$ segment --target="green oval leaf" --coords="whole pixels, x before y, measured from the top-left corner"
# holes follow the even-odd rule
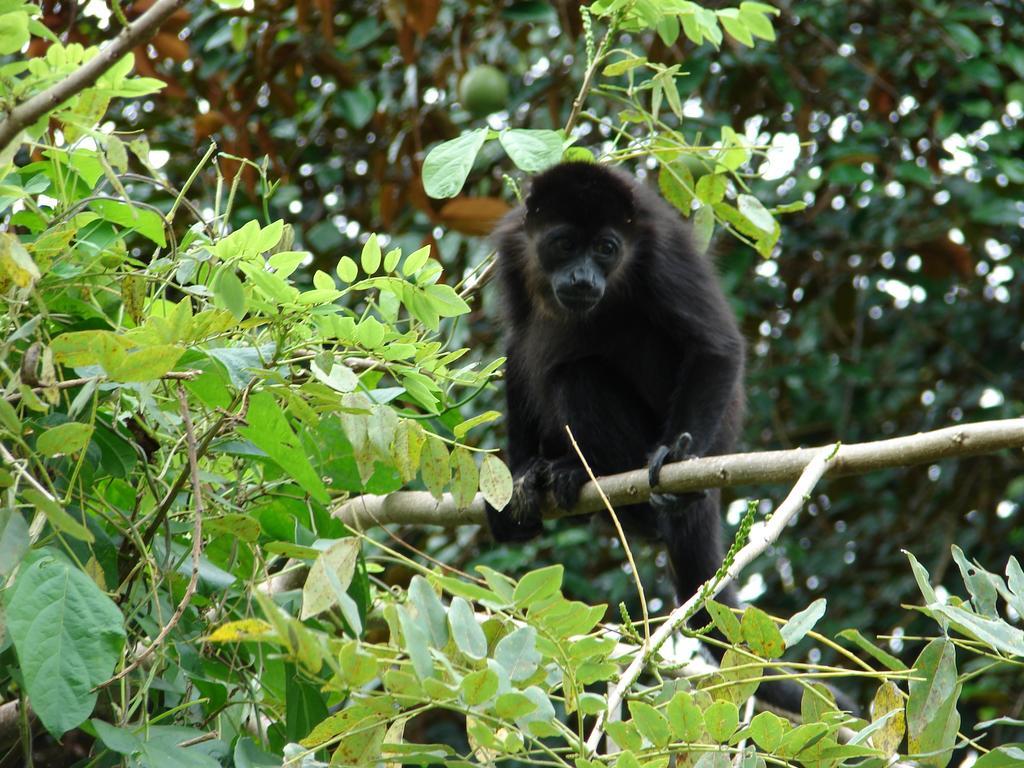
[[[52,457],[61,454],[71,454],[81,450],[87,446],[93,432],[93,425],[75,422],[68,422],[51,428],[42,433],[37,439],[36,448],[43,455]]]
[[[563,148],[563,137],[561,132],[544,129],[510,129],[499,133],[499,141],[516,166],[527,173],[538,173],[561,161]]]
[[[431,149],[424,160],[422,174],[425,192],[429,197],[440,199],[453,197],[460,192],[471,170],[476,157],[488,134],[488,129],[482,128],[465,133],[454,139],[442,143]]]
[[[474,660],[481,660],[487,656],[487,641],[470,605],[466,600],[460,597],[453,597],[448,612],[448,620],[454,641],[461,652],[467,657]]]
[[[110,677],[121,655],[125,640],[123,617],[115,604],[86,574],[54,556],[46,554],[20,571],[12,589],[6,595],[6,622],[18,656],[21,674],[34,711],[50,733],[57,737],[82,723],[93,710],[99,693],[90,690]]]
[[[488,453],[483,459],[480,469],[480,478],[479,483],[481,492],[488,503],[497,510],[503,509],[511,499],[513,492],[513,478],[507,466],[496,456]]]

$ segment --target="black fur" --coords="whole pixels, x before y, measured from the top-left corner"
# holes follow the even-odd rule
[[[711,263],[694,249],[688,228],[677,212],[650,189],[622,171],[591,163],[564,163],[535,178],[525,205],[511,212],[495,230],[507,357],[508,462],[518,484],[511,504],[500,512],[488,507],[489,525],[497,541],[527,540],[541,532],[540,501],[548,488],[562,507],[573,507],[587,478],[564,430],[568,424],[593,471],[600,476],[644,467],[661,447],[660,459],[730,453],[735,445],[744,411],[743,378],[745,355],[743,339]],[[626,532],[663,541],[667,549],[679,598],[688,599],[719,567],[723,557],[718,490],[702,494],[656,494],[650,502],[618,509]],[[564,311],[552,295],[548,272],[541,267],[535,245],[547,229],[566,222],[589,233],[611,225],[627,243],[620,262],[610,271],[602,299],[583,314]],[[799,686],[765,685],[762,692],[768,701],[799,713]],[[735,606],[731,589],[718,598]],[[708,621],[702,612],[695,621]]]

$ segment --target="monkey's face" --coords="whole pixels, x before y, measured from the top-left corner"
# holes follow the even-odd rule
[[[557,224],[538,232],[535,246],[539,263],[549,282],[550,290],[560,309],[571,315],[583,315],[594,309],[605,295],[610,277],[622,260],[626,244],[623,236],[615,228],[603,227],[596,231],[587,231],[571,224]]]

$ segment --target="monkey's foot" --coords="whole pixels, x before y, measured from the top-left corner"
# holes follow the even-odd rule
[[[577,467],[563,469],[556,467],[552,467],[550,485],[554,497],[559,507],[565,510],[570,510],[575,506],[579,499],[580,492],[583,486],[589,481],[589,477],[583,468]]]
[[[537,460],[515,481],[512,497],[506,507],[500,511],[487,504],[486,511],[488,522],[493,538],[498,542],[511,542],[524,541],[534,538],[542,532],[543,524],[541,509],[544,494],[548,486],[550,478],[550,469],[546,461]]]
[[[689,432],[683,431],[672,444],[663,444],[658,447],[651,456],[649,464],[649,483],[652,490],[660,484],[660,474],[664,464],[668,461],[674,462],[698,458],[689,452],[695,440]]]

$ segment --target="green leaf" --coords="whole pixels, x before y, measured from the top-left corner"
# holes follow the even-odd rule
[[[791,648],[803,639],[825,613],[827,605],[826,598],[819,598],[813,602],[805,609],[793,615],[793,617],[781,627],[780,632],[787,648]]]
[[[162,248],[166,246],[164,227],[165,222],[162,216],[150,209],[134,206],[129,203],[108,198],[93,199],[89,204],[90,209],[96,212],[105,220],[130,230],[135,230]]]
[[[677,162],[662,166],[658,175],[658,185],[663,197],[687,217],[692,213],[691,207],[695,182],[689,168],[683,162]]]
[[[493,697],[498,690],[499,684],[499,675],[490,668],[484,668],[468,674],[462,681],[460,685],[460,692],[466,703],[470,706],[478,706]]]
[[[606,723],[605,729],[618,746],[627,751],[622,754],[629,754],[631,750],[640,750],[643,745],[642,738],[634,723],[630,722],[616,721],[610,721]]]
[[[693,222],[694,244],[698,251],[702,252],[706,250],[710,244],[714,229],[715,221],[713,208],[709,205],[703,204],[696,212],[693,217]]]
[[[960,724],[960,716],[956,707],[961,688],[957,678],[955,647],[948,638],[938,638],[928,644],[914,663],[915,677],[924,679],[911,679],[909,685],[909,698],[906,705],[909,753],[935,753],[915,758],[920,764],[943,768],[951,758]]]
[[[735,732],[739,722],[739,713],[737,705],[728,701],[718,701],[709,706],[704,713],[705,726],[712,739],[719,743],[727,743],[731,736]]]
[[[428,434],[422,450],[420,470],[424,484],[436,499],[440,499],[451,477],[448,449],[442,441],[434,435]]]
[[[522,577],[515,588],[513,598],[517,607],[526,607],[546,599],[558,593],[562,584],[564,569],[563,565],[557,564],[529,572]]]
[[[709,598],[705,603],[705,607],[711,617],[714,624],[731,643],[737,644],[743,642],[743,635],[739,620],[729,607]]]
[[[479,483],[481,492],[488,503],[497,510],[502,510],[511,499],[513,492],[513,479],[508,467],[496,456],[492,454],[486,454],[482,460]]]
[[[49,457],[72,454],[84,449],[89,443],[94,429],[93,425],[75,422],[67,422],[51,428],[39,435],[36,444],[36,449],[42,454]]]
[[[20,435],[22,431],[21,423],[18,417],[16,409],[4,398],[0,398],[0,425],[13,435]]]
[[[473,503],[478,487],[478,481],[479,473],[473,455],[465,448],[459,445],[451,453],[450,457],[452,473],[451,490],[452,496],[457,508],[461,510],[467,509]]]
[[[425,245],[407,256],[402,267],[402,272],[406,277],[410,277],[416,274],[424,265],[428,261],[430,254],[430,245]]]
[[[737,9],[722,9],[717,12],[720,21],[725,30],[735,39],[742,44],[748,47],[753,47],[754,42],[750,32],[740,17]]]
[[[998,618],[997,605],[997,590],[1002,580],[967,559],[960,547],[953,545],[951,549],[953,558],[957,564],[971,597],[971,602],[978,613],[990,619]]]
[[[608,77],[613,77],[621,75],[634,68],[645,64],[647,60],[645,57],[640,57],[626,51],[627,57],[612,63],[604,67],[602,74]]]
[[[213,289],[217,305],[227,310],[234,316],[236,320],[240,320],[245,316],[247,307],[243,285],[235,273],[234,269],[229,267],[222,270],[216,281]]]
[[[666,713],[672,733],[675,739],[687,742],[695,742],[700,739],[704,731],[704,718],[702,710],[696,705],[691,694],[685,691],[677,691],[666,706]]]
[[[408,590],[408,595],[411,603],[415,606],[419,620],[427,625],[432,645],[441,650],[447,644],[449,636],[447,621],[446,610],[434,590],[426,579],[417,574],[412,578]]]
[[[717,700],[723,700],[730,701],[738,705],[744,704],[756,691],[759,686],[761,677],[763,673],[763,667],[751,658],[732,649],[728,649],[723,656],[720,667],[715,679],[719,678],[728,686],[712,690],[712,696]]]
[[[354,281],[358,274],[358,268],[354,260],[347,256],[342,256],[339,260],[336,266],[336,273],[341,280],[345,283],[350,283]]]
[[[28,488],[20,493],[24,498],[35,506],[38,510],[42,511],[53,528],[58,531],[65,533],[76,539],[90,543],[94,542],[95,538],[85,525],[73,517],[57,502],[49,498],[34,488]]]
[[[21,512],[11,506],[0,507],[0,578],[6,578],[17,567],[28,550],[30,543],[28,526]]]
[[[444,284],[428,285],[422,293],[429,301],[437,313],[442,317],[455,317],[470,313],[470,307],[458,294],[452,287]]]
[[[315,472],[298,439],[272,395],[266,391],[259,391],[250,397],[247,415],[248,426],[237,427],[237,431],[261,449],[318,502],[327,503],[329,498],[320,476]]]
[[[29,42],[30,37],[29,26],[29,18],[28,14],[19,9],[18,11],[0,14],[0,55],[6,55],[18,53],[25,44]]]
[[[786,732],[790,727],[789,722],[771,712],[761,712],[751,720],[750,727],[751,739],[766,752],[774,754]]]
[[[421,681],[434,676],[435,672],[429,648],[429,638],[426,628],[422,623],[415,620],[403,606],[396,606],[404,642],[403,648],[409,656],[412,662],[414,670]]]
[[[884,719],[885,721],[870,737],[872,744],[883,752],[883,756],[887,758],[897,754],[906,730],[906,720],[903,699],[897,686],[892,681],[885,681],[880,686],[874,697],[870,708],[872,722],[876,723]]]
[[[6,592],[6,624],[18,656],[21,675],[34,712],[50,733],[57,737],[81,724],[93,710],[99,693],[90,690],[109,678],[121,656],[125,641],[123,618],[117,607],[86,574],[61,559],[47,553],[20,570],[13,587]]]
[[[102,362],[104,368],[111,379],[123,382],[144,382],[159,379],[174,368],[185,351],[183,347],[170,344],[160,344],[146,347],[127,353],[117,350]]]
[[[1024,747],[1019,745],[998,746],[979,758],[971,768],[1020,768],[1024,763]]]
[[[452,635],[457,647],[467,657],[474,660],[483,660],[487,655],[487,640],[479,624],[469,603],[461,597],[453,597],[448,612],[448,620]]]
[[[763,658],[769,659],[778,658],[784,653],[786,645],[774,621],[763,611],[753,606],[749,606],[744,611],[741,623],[743,639],[754,652]]]
[[[355,538],[345,538],[335,543],[321,553],[310,569],[302,590],[302,606],[300,617],[303,621],[335,606],[339,601],[338,591],[345,593],[351,582],[360,551],[360,541]],[[333,574],[334,579],[329,578],[328,571]]]
[[[671,736],[668,721],[664,715],[652,706],[640,701],[630,701],[629,708],[633,722],[641,734],[656,747],[664,747],[669,743]]]
[[[509,129],[499,133],[499,141],[516,166],[527,173],[538,173],[561,161],[563,148],[563,137],[560,131],[541,129]]]
[[[453,197],[459,193],[464,185],[479,151],[488,136],[488,129],[482,128],[465,133],[454,139],[442,143],[432,148],[423,162],[422,174],[425,192],[429,197],[440,199]]]
[[[522,681],[532,676],[537,669],[541,660],[541,655],[536,649],[537,630],[530,626],[523,626],[502,638],[495,647],[494,658],[508,673],[511,681],[516,682]]]
[[[375,274],[379,268],[381,263],[381,251],[376,234],[371,234],[362,249],[360,260],[361,267],[366,274],[371,275]]]
[[[537,709],[537,704],[523,692],[517,691],[510,691],[499,695],[495,702],[495,711],[499,717],[510,719],[515,719],[520,718],[531,713]]]
[[[774,231],[776,223],[770,212],[766,209],[758,199],[752,195],[740,194],[738,197],[738,208],[741,214],[747,218],[752,224],[762,231],[770,233]]]

